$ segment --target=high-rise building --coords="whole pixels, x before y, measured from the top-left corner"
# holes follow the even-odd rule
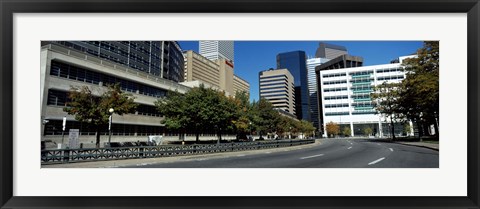
[[[318,99],[316,76],[315,71],[315,67],[316,67],[330,60],[326,58],[309,58],[308,60],[307,58],[308,79],[308,84],[310,103],[310,109],[312,122],[314,126],[318,130],[320,130],[319,122],[318,107],[318,103],[317,99]]]
[[[321,83],[320,72],[322,71],[326,71],[336,69],[348,68],[357,67],[361,67],[363,64],[363,59],[364,58],[355,56],[347,55],[341,55],[322,64],[316,67],[315,68],[316,79],[317,85],[317,95],[318,117],[319,125],[321,126],[325,124],[325,120],[324,122],[322,116],[323,115],[322,102],[321,97],[322,99],[323,89],[322,91],[323,86],[319,84]],[[326,127],[322,127],[318,130],[322,130]]]
[[[290,114],[295,116],[295,107],[294,82],[294,78],[290,71],[286,69],[271,69],[259,72],[259,91],[260,98],[264,98],[270,101],[274,108]]]
[[[348,53],[346,48],[343,46],[342,46],[331,44],[320,42],[315,55],[318,59],[319,58],[333,59],[337,57]]]
[[[234,61],[234,42],[232,41],[199,41],[199,53],[210,60],[214,61],[220,59],[226,59],[233,63]]]
[[[181,49],[176,41],[47,41],[42,43],[42,45],[51,44],[61,45],[90,55],[103,60],[107,60],[111,62],[121,64],[133,69],[163,78],[177,82],[183,81],[183,68],[184,66],[182,53]]]
[[[181,84],[191,87],[196,87],[203,83],[206,87],[210,87],[214,89],[224,91],[226,96],[234,96],[237,91],[244,91],[249,92],[249,83],[234,74],[233,63],[223,58],[213,61],[191,50],[184,52],[185,61],[184,59],[185,67],[184,82]]]
[[[321,87],[320,102],[321,114],[323,126],[323,135],[326,136],[326,123],[333,122],[340,125],[341,130],[347,127],[351,130],[351,136],[364,135],[364,129],[369,128],[373,131],[373,135],[380,137],[391,134],[388,123],[381,114],[377,114],[370,96],[374,87],[385,82],[391,83],[394,82],[401,82],[405,77],[405,73],[402,69],[401,63],[404,59],[412,56],[399,57],[400,62],[396,63],[358,67],[352,67],[337,69],[318,71],[320,80],[319,86]],[[395,134],[401,134],[404,126],[396,125]]]
[[[278,54],[276,58],[277,62],[277,69],[288,69],[294,78],[295,92],[295,105],[297,118],[303,120],[311,121],[309,92],[308,88],[307,75],[307,71],[306,62],[307,58],[304,51],[292,51]]]

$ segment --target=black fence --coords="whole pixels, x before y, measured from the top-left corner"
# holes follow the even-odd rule
[[[248,142],[232,143],[210,144],[178,145],[143,146],[131,147],[90,148],[76,149],[65,149],[43,150],[41,152],[41,163],[46,164],[63,163],[108,160],[143,158],[150,158],[174,156],[191,155],[225,152],[231,152],[249,150],[269,149],[272,148],[287,147],[314,143],[314,139],[308,139],[304,140],[282,140],[268,141]]]

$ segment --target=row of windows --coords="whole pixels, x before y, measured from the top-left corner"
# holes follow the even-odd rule
[[[338,80],[336,81],[327,81],[323,82],[324,85],[328,85],[339,84],[343,84],[348,82],[345,80]]]
[[[354,99],[370,99],[370,95],[366,94],[368,95],[352,95],[351,97]]]
[[[277,87],[272,87],[260,88],[260,90],[264,90],[277,89],[287,89],[287,87],[285,86],[279,86]]]
[[[120,83],[121,89],[130,92],[137,93],[149,96],[156,97],[164,97],[167,91],[159,88],[152,87],[135,82],[100,73],[84,69],[55,61],[52,61],[50,75],[55,76],[61,77],[88,83],[98,84],[102,81],[103,85]]]
[[[47,105],[58,106],[66,106],[66,104],[71,101],[68,97],[68,92],[61,91],[50,89],[49,88],[48,93]],[[141,104],[139,104],[136,110],[138,115],[144,115],[148,116],[161,117],[160,113],[158,111],[155,106]]]
[[[287,76],[285,75],[274,75],[272,76],[264,76],[260,77],[260,80],[263,80],[273,78],[287,78]]]
[[[356,111],[352,112],[352,115],[363,115],[372,114],[376,114],[376,112],[374,111]]]
[[[346,73],[337,73],[333,74],[326,74],[321,77],[325,78],[336,77],[341,77],[346,76]]]
[[[369,71],[365,71],[359,72],[351,73],[349,74],[353,76],[364,75],[368,75],[373,73],[373,71],[371,70]]]
[[[288,95],[288,91],[286,90],[276,90],[278,91],[273,91],[261,92],[262,95],[273,93],[281,93],[279,92],[283,93],[287,93]]]
[[[325,108],[338,108],[345,107],[349,107],[349,104],[348,103],[344,103],[342,104],[327,104],[326,103]]]
[[[351,82],[354,83],[359,83],[370,82],[374,80],[373,78],[354,78],[356,79],[352,79]]]
[[[278,78],[280,79],[276,79],[266,80],[267,81],[260,79],[260,82],[266,83],[269,82],[284,81],[289,81],[285,78]]]
[[[375,72],[379,73],[394,72],[397,72],[403,70],[400,68],[393,68],[389,69],[380,69]]]
[[[349,115],[349,112],[326,112],[325,115],[328,116],[334,116],[345,115]]]
[[[265,95],[261,95],[261,96],[266,98],[277,97],[281,96],[286,97],[288,97],[288,94],[284,93],[286,94],[279,94]]]
[[[402,79],[405,77],[402,75],[397,75],[399,76],[394,76],[380,77],[376,79],[380,81],[387,80],[391,80]]]
[[[267,86],[282,85],[288,85],[288,83],[286,82],[276,82],[272,83],[261,83],[260,86]]]
[[[328,88],[324,89],[324,92],[331,92],[342,91],[346,91],[347,89],[347,87],[343,87],[341,88]]]
[[[348,95],[341,95],[337,96],[327,96],[326,95],[325,100],[331,100],[344,99],[348,99]]]

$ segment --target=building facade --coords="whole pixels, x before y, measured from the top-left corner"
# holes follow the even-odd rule
[[[277,62],[277,69],[288,69],[294,78],[295,92],[295,111],[298,119],[303,120],[311,121],[310,104],[308,85],[307,78],[307,69],[306,62],[307,58],[304,51],[292,51],[278,54],[276,58]]]
[[[131,94],[135,98],[134,102],[139,105],[135,114],[113,115],[112,126],[112,141],[129,141],[146,140],[147,136],[165,134],[166,130],[161,122],[163,118],[156,109],[154,102],[166,95],[168,91],[177,91],[183,94],[191,89],[171,80],[114,62],[103,59],[82,50],[76,50],[70,47],[54,44],[47,44],[41,47],[41,105],[42,139],[58,143],[62,143],[62,119],[66,116],[66,130],[67,138],[69,129],[80,129],[80,143],[95,144],[95,127],[76,121],[73,115],[68,115],[63,109],[68,101],[68,93],[71,87],[87,86],[95,96],[99,96],[108,90],[107,85],[119,83],[123,91]],[[108,140],[108,127],[104,127],[101,136],[101,145]]]
[[[208,87],[225,92],[225,96],[234,96],[236,92],[240,90],[249,92],[249,83],[236,75],[234,75],[234,66],[232,62],[223,58],[213,61],[191,50],[184,52],[185,61],[184,59],[185,67],[184,82],[181,84],[192,87],[198,87],[201,83]]]
[[[343,46],[342,46],[331,44],[320,42],[316,52],[315,57],[320,58],[333,59],[337,57],[348,53],[346,48]]]
[[[323,130],[326,138],[326,123],[331,122],[339,124],[342,130],[346,127],[350,128],[351,132],[351,136],[364,136],[364,128],[369,128],[373,131],[372,135],[379,137],[391,135],[388,123],[381,114],[377,114],[374,105],[370,96],[374,87],[385,82],[401,82],[405,77],[405,72],[402,70],[401,61],[409,56],[404,57],[400,57],[400,63],[396,63],[379,65],[338,69],[319,71],[321,95],[321,102]],[[395,134],[400,134],[403,127],[396,125]]]
[[[215,61],[215,60],[224,59],[228,60],[233,63],[234,61],[234,42],[232,41],[199,41],[199,53],[203,56],[210,60]]]
[[[321,65],[315,67],[316,80],[317,84],[317,95],[318,117],[319,125],[322,126],[319,130],[324,130],[322,129],[326,128],[321,125],[326,123],[323,121],[323,117],[320,117],[323,115],[322,102],[324,102],[320,99],[322,98],[323,91],[320,79],[321,79],[320,74],[321,71],[329,70],[346,68],[359,67],[363,66],[363,57],[353,56],[346,54],[347,55],[342,55],[330,60],[326,62]]]
[[[260,98],[264,98],[268,100],[272,104],[275,109],[281,110],[284,114],[289,115],[296,115],[295,100],[295,93],[294,78],[290,71],[286,69],[272,69],[268,70],[259,72],[259,94]]]
[[[182,50],[181,49],[176,41],[47,41],[42,43],[42,45],[49,44],[54,44],[59,45],[82,52],[103,60],[107,60],[114,63],[124,65],[136,70],[177,82],[183,82],[183,69],[184,67]]]
[[[318,131],[321,128],[319,123],[318,104],[317,82],[315,71],[315,67],[316,67],[330,60],[326,58],[311,58],[307,59],[308,81],[309,96],[310,102],[310,109],[312,122],[314,126]]]

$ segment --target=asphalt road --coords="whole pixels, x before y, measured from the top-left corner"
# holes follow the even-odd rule
[[[431,149],[392,143],[384,141],[377,141],[358,139],[323,139],[321,142],[313,146],[302,146],[279,150],[271,149],[254,152],[236,152],[223,156],[213,156],[205,155],[192,157],[175,161],[163,162],[148,164],[140,164],[127,167],[158,168],[439,168],[439,152]]]

